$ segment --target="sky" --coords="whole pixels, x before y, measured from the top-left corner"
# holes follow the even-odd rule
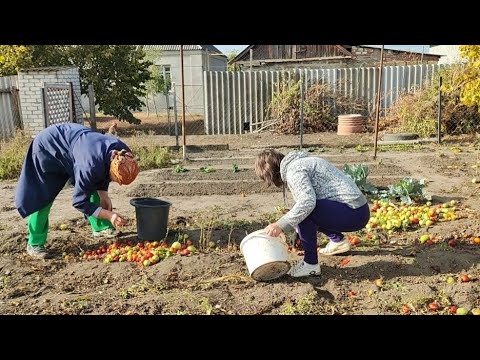
[[[422,52],[422,46],[424,50],[424,51],[428,53],[429,45],[385,45],[385,48],[388,49],[413,51]],[[216,47],[222,52],[226,54],[233,51],[238,52],[240,52],[245,49],[248,45],[213,45]],[[370,46],[376,46],[380,47],[382,45],[367,45]]]

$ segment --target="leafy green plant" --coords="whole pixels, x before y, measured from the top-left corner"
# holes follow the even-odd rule
[[[199,169],[199,170],[204,173],[208,173],[215,172],[215,169],[209,166],[204,166]]]
[[[171,162],[171,155],[167,148],[157,146],[149,147],[140,147],[132,146],[132,150],[138,160],[139,164],[141,170],[155,169],[170,166]]]
[[[305,315],[320,314],[324,312],[322,308],[316,301],[318,296],[314,293],[310,293],[300,298],[294,302],[288,301],[284,306],[279,315]]]
[[[177,173],[181,173],[188,172],[189,170],[183,167],[185,166],[181,165],[176,165],[174,169],[174,172]]]
[[[378,190],[375,186],[368,182],[367,179],[369,172],[368,166],[364,164],[358,164],[360,165],[355,164],[351,165],[345,164],[343,169],[344,173],[352,179],[362,192],[367,193],[376,194]]]
[[[392,198],[399,199],[403,203],[407,204],[411,204],[416,201],[420,201],[431,200],[431,196],[426,192],[424,179],[418,180],[406,177],[401,180],[395,184],[388,186],[388,190],[383,190],[379,191],[379,198]]]
[[[232,169],[233,173],[236,173],[240,171],[238,165],[235,163],[232,164]]]

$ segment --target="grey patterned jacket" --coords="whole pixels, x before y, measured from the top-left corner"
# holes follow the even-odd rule
[[[295,205],[282,217],[277,222],[284,232],[290,232],[312,212],[315,208],[317,199],[326,199],[343,203],[354,209],[358,208],[367,203],[367,200],[351,178],[327,161],[321,158],[311,156],[307,153],[302,151],[292,151],[287,154],[281,162],[280,167],[281,178],[287,185],[295,201]]]

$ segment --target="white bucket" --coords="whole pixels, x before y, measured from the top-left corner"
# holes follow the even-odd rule
[[[268,236],[263,228],[246,236],[242,241],[240,245],[240,249],[245,259],[247,267],[251,277],[258,281],[269,281],[280,277],[286,274],[292,266],[288,260],[289,256],[287,244],[281,238]]]

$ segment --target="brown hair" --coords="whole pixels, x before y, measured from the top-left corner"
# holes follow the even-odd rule
[[[259,178],[267,183],[267,186],[271,186],[273,184],[278,187],[282,187],[283,183],[280,172],[280,164],[285,155],[273,149],[266,149],[258,154],[255,164],[255,173]]]

